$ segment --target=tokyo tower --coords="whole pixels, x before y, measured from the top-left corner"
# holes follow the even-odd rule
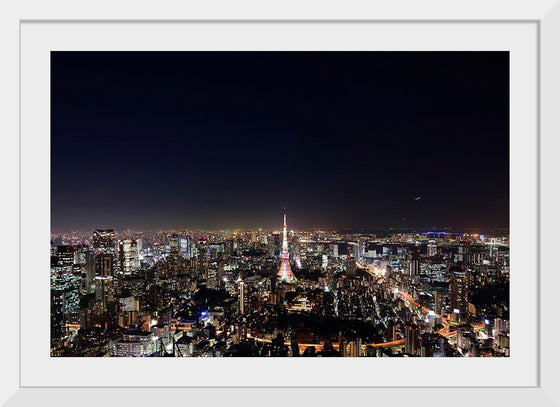
[[[283,238],[282,249],[280,254],[281,264],[280,269],[278,273],[278,277],[283,281],[290,283],[296,281],[295,277],[291,269],[290,264],[290,257],[288,249],[287,230],[286,214],[284,214]]]

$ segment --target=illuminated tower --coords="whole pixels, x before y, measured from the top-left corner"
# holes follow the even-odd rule
[[[296,280],[290,266],[290,258],[288,249],[287,230],[286,216],[284,213],[283,239],[282,250],[280,254],[281,264],[280,269],[278,273],[279,278],[283,281],[289,282],[295,282]]]

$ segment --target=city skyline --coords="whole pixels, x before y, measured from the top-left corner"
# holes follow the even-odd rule
[[[509,52],[51,52],[51,209],[50,264],[50,356],[62,357],[510,357],[509,121]]]
[[[477,227],[452,227],[444,226],[440,228],[434,227],[430,228],[422,227],[400,227],[388,226],[386,227],[370,227],[328,228],[314,227],[304,228],[290,227],[290,231],[303,232],[322,232],[320,231],[339,233],[372,233],[377,232],[381,235],[396,233],[421,234],[458,234],[465,233],[494,234],[497,232],[505,232],[509,231],[509,227],[489,227],[485,228]],[[130,233],[140,233],[147,232],[152,233],[167,232],[171,233],[188,232],[224,232],[253,231],[258,230],[262,231],[277,232],[281,231],[282,227],[274,226],[266,227],[262,226],[248,227],[235,227],[195,228],[183,227],[151,228],[144,229],[136,228],[114,228],[109,225],[100,224],[102,225],[94,225],[88,228],[51,229],[51,234],[78,233],[91,233],[92,230],[99,229],[114,229],[117,234],[121,233],[125,234]]]
[[[53,230],[90,230],[94,227],[139,230],[182,229],[243,229],[274,226],[277,212],[287,204],[293,229],[394,228],[406,230],[440,228],[507,228],[509,221],[508,52],[173,52],[52,52],[51,222]]]
[[[287,218],[284,213],[282,232],[247,231],[231,235],[216,234],[162,233],[118,237],[114,229],[93,229],[90,239],[75,235],[54,235],[51,241],[51,356],[178,357],[509,357],[509,237],[447,232],[411,233],[382,236],[367,234],[340,235],[329,232],[288,232]]]

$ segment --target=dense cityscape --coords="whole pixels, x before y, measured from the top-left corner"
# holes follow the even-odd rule
[[[51,56],[50,232],[51,357],[509,357],[509,322],[509,196],[509,52],[505,51],[161,51],[52,51]]]
[[[376,232],[290,231],[284,215],[284,226],[275,231],[257,230],[136,232],[109,229],[55,234],[51,237],[51,356],[144,357],[287,357],[509,357],[509,245],[507,231],[497,231],[492,235],[446,231],[411,232],[381,231]]]

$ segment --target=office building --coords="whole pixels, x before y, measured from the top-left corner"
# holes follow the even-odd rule
[[[405,327],[405,353],[413,355],[416,355],[418,349],[419,335],[419,329],[417,325],[413,324],[406,324]]]
[[[104,230],[100,229],[93,229],[93,249],[96,255],[102,253],[114,255],[115,253],[115,233],[113,229],[108,229]]]
[[[352,257],[347,257],[346,260],[346,276],[349,278],[355,278],[356,276],[356,258]]]
[[[102,253],[96,255],[96,276],[113,276],[114,268],[114,255],[110,254]]]
[[[96,266],[96,276],[112,276],[115,274],[116,264],[115,233],[113,229],[93,229],[93,251],[95,256]]]
[[[57,263],[58,267],[61,267],[70,269],[74,264],[74,247],[70,245],[62,245],[57,247]]]
[[[91,251],[86,251],[83,255],[83,262],[80,266],[81,278],[81,291],[82,295],[86,295],[95,291],[95,281],[94,281],[96,270],[94,253]]]
[[[169,245],[168,268],[168,272],[176,275],[179,271],[179,238],[177,234],[173,234],[169,236]]]
[[[114,288],[112,276],[95,276],[96,292],[96,299],[99,303],[103,312],[107,312],[109,303],[113,301]]]
[[[126,239],[124,240],[120,240],[118,246],[118,264],[117,269],[119,274],[130,275],[140,270],[139,251],[137,241],[132,239]]]
[[[156,342],[157,340],[153,332],[147,332],[136,330],[128,330],[123,336],[121,340],[116,343],[116,357],[146,357],[152,355],[156,349]]]
[[[418,276],[420,273],[420,256],[418,251],[415,247],[414,249],[410,250],[408,264],[409,276],[412,277]]]
[[[457,268],[450,272],[449,291],[449,297],[451,312],[454,316],[454,318],[461,321],[465,319],[468,308],[468,277],[466,271]]]
[[[64,307],[64,292],[60,290],[51,290],[51,296],[50,300],[51,304],[51,341],[59,341],[63,339],[65,335]]]

